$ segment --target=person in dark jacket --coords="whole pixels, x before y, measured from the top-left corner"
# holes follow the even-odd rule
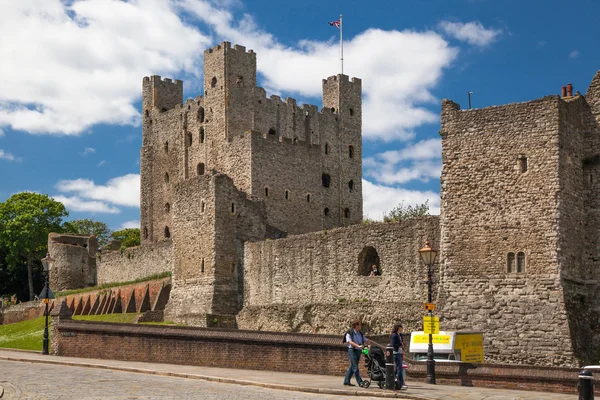
[[[403,364],[404,342],[402,337],[402,333],[403,329],[402,323],[396,323],[392,330],[391,338],[391,342],[393,349],[395,368],[396,380],[400,389],[405,389],[409,388],[405,385],[403,374]]]

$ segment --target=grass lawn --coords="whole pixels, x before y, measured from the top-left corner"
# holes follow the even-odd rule
[[[29,320],[14,324],[0,325],[0,348],[42,351],[42,346],[45,317],[38,318]],[[138,314],[132,313],[128,314],[112,314],[84,316],[74,316],[73,319],[78,320],[83,320],[109,322],[132,323]]]

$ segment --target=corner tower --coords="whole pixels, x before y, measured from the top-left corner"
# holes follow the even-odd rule
[[[334,226],[346,226],[362,222],[362,87],[361,80],[357,78],[350,79],[347,75],[339,74],[322,80],[324,112],[331,111],[334,115],[337,122],[335,130],[322,130],[320,140],[324,148],[322,160],[323,171],[331,171],[330,175],[338,193],[324,194],[324,202],[332,203],[332,208],[335,212],[332,222]]]

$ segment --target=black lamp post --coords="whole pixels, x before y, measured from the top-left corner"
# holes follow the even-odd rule
[[[419,251],[421,258],[428,268],[427,276],[428,294],[428,303],[432,303],[433,268],[433,265],[437,256],[437,251],[432,248],[428,240],[426,240],[425,246],[421,249]],[[432,333],[429,333],[429,338],[427,366],[427,383],[436,384],[435,371],[435,365],[432,336]],[[429,321],[433,321],[433,312],[431,307],[428,312]]]
[[[41,259],[44,271],[46,272],[45,277],[45,284],[44,289],[39,297],[44,299],[45,307],[45,324],[43,340],[43,349],[42,354],[49,355],[48,334],[48,315],[49,299],[53,299],[54,296],[49,287],[49,275],[55,261],[48,252],[45,258]]]

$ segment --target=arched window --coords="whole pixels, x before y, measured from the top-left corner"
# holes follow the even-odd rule
[[[148,239],[148,231],[147,227],[144,227],[143,233],[144,237],[144,239]]]
[[[164,150],[167,154],[169,148],[168,141],[165,141],[164,144]]]
[[[205,119],[204,113],[204,109],[203,107],[199,107],[198,113],[197,116],[198,119],[201,123],[204,122],[204,117]]]
[[[276,134],[276,130],[274,128],[270,128],[268,132],[270,135],[274,135]]]
[[[507,254],[507,272],[511,273],[516,271],[515,264],[515,254],[511,252]]]
[[[244,87],[244,79],[242,75],[238,75],[236,83],[236,86],[241,88]]]
[[[364,276],[369,276],[374,269],[373,266],[376,265],[377,275],[381,275],[380,260],[377,252],[375,248],[371,246],[367,246],[359,253],[358,260],[358,274]]]
[[[189,131],[186,135],[186,143],[188,147],[192,145],[193,139],[192,133],[189,133]]]
[[[166,203],[164,209],[165,209],[165,213],[169,213],[171,209],[171,207],[169,203]]]
[[[352,192],[354,189],[354,184],[353,180],[350,180],[348,183],[348,187],[350,192]]]
[[[324,215],[327,216],[329,215],[329,208],[325,207],[327,208],[324,208]]]
[[[323,187],[330,187],[330,183],[331,179],[330,175],[328,174],[323,173],[322,176],[322,183]]]
[[[330,107],[332,108],[330,109],[332,113],[335,113],[335,108],[334,107]]]
[[[204,143],[205,141],[205,132],[203,127],[201,127],[200,130],[199,137],[199,141],[200,143]]]
[[[289,190],[286,190],[285,193],[285,199],[288,200],[289,200]]]
[[[517,270],[516,272],[520,273],[525,272],[525,253],[523,252],[518,252],[517,255]]]
[[[350,116],[353,116],[354,115],[354,111],[353,108],[350,108],[349,110]]]
[[[167,173],[165,173],[164,178],[165,183],[169,183],[169,174]]]
[[[306,200],[309,204],[310,202],[310,194],[307,194],[306,196]]]
[[[199,163],[197,166],[197,174],[200,175],[204,175],[205,173],[205,167],[204,163]]]
[[[217,78],[215,77],[213,77],[211,81],[211,87],[214,88],[216,87],[217,83]]]
[[[348,149],[349,158],[354,158],[354,146],[350,145],[349,144]]]
[[[345,208],[344,210],[344,214],[345,218],[350,218],[350,210],[349,208]]]
[[[168,227],[165,227],[164,230],[164,234],[165,238],[170,238],[170,231]]]

